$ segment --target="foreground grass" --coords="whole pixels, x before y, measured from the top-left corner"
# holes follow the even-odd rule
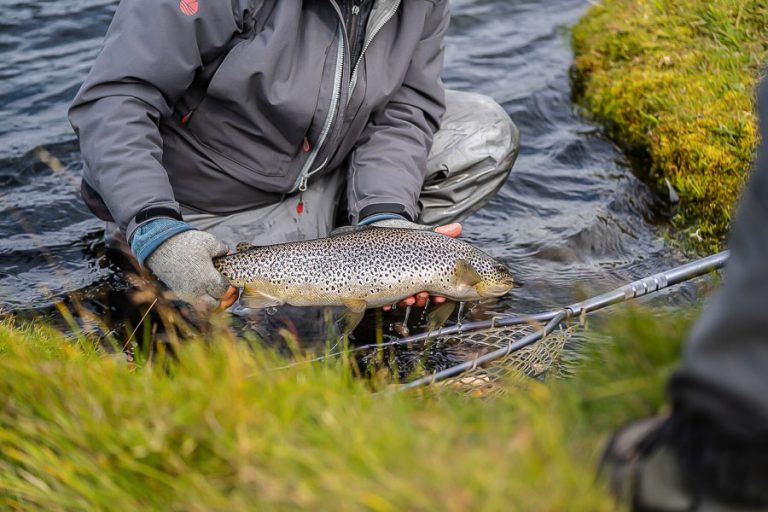
[[[575,89],[582,102],[606,127],[610,135],[632,154],[649,163],[652,179],[666,196],[666,179],[679,193],[681,206],[673,224],[688,233],[690,240],[702,249],[713,250],[721,245],[731,218],[732,209],[751,166],[757,135],[753,103],[755,85],[768,59],[768,0],[605,0],[593,6],[574,29],[575,65]]]
[[[369,382],[351,375],[348,365],[324,363],[273,371],[280,360],[264,351],[248,349],[222,332],[210,347],[197,340],[178,349],[178,361],[131,367],[119,358],[103,353],[85,339],[69,340],[49,329],[0,323],[0,508],[28,510],[454,510],[613,510],[611,500],[593,476],[600,445],[611,428],[627,419],[657,411],[663,402],[663,383],[676,360],[686,321],[630,314],[612,327],[612,337],[587,344],[584,363],[568,381],[535,382],[496,398],[477,399],[458,396],[443,388],[425,393],[399,394],[385,388],[374,395]]]

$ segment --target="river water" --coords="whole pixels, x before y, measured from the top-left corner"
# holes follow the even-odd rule
[[[522,131],[522,150],[510,179],[489,205],[466,221],[464,238],[506,262],[514,271],[521,286],[493,308],[500,311],[531,312],[572,302],[677,264],[680,258],[663,237],[663,203],[633,174],[624,156],[593,124],[580,116],[572,103],[568,72],[573,58],[567,29],[587,10],[589,0],[452,0],[453,18],[447,42],[445,77],[447,87],[489,94],[502,104]],[[81,203],[77,191],[81,166],[77,142],[65,116],[67,108],[90,67],[117,4],[115,0],[0,0],[0,297],[0,310],[48,312],[53,301],[76,291],[98,303],[124,286],[101,241],[103,226]],[[690,284],[681,293],[665,294],[656,301],[686,304],[696,300],[698,287]]]

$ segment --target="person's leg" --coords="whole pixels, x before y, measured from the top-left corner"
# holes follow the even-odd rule
[[[735,219],[730,241],[731,256],[726,268],[724,285],[704,312],[686,345],[682,364],[671,380],[669,390],[674,406],[671,416],[662,422],[638,421],[618,431],[606,451],[605,461],[613,473],[615,489],[631,492],[633,510],[646,512],[657,511],[747,511],[768,510],[768,273],[765,268],[768,251],[768,81],[764,81],[759,91],[759,107],[762,141],[753,175],[746,188]]]
[[[682,365],[670,382],[670,392],[679,421],[697,436],[691,436],[680,450],[686,467],[695,472],[703,483],[721,495],[744,493],[768,507],[768,271],[768,147],[768,81],[764,80],[758,96],[762,141],[753,174],[745,190],[736,215],[729,243],[731,254],[725,272],[725,283],[698,323],[686,347]]]
[[[421,213],[418,221],[425,224],[440,225],[463,220],[483,206],[505,183],[519,151],[519,131],[503,108],[489,97],[477,94],[447,90],[447,110],[442,120],[440,129],[435,135],[432,149],[429,155],[425,182],[420,198]]]
[[[310,187],[301,195],[302,209],[297,208],[300,200],[299,195],[288,196],[282,202],[267,206],[229,215],[198,214],[183,210],[184,220],[196,228],[209,232],[226,243],[234,250],[236,244],[242,242],[258,245],[268,245],[292,241],[312,239],[327,236],[333,228],[340,195],[343,187],[343,172],[334,172],[311,183]]]

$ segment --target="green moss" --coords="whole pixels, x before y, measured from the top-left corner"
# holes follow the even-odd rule
[[[610,135],[633,156],[639,156],[646,164],[652,181],[666,194],[666,179],[677,189],[682,204],[672,223],[702,249],[712,250],[721,246],[730,222],[733,208],[750,168],[758,135],[753,105],[755,85],[768,58],[768,0],[606,0],[592,7],[574,29],[573,37],[576,59],[574,69],[575,92],[585,107],[604,123]]]
[[[612,428],[630,417],[657,412],[663,401],[663,382],[678,357],[680,339],[688,321],[633,313],[612,326],[613,337],[586,344],[585,365],[568,381],[532,382],[527,389],[514,388],[500,397],[472,398],[457,395],[445,386],[426,393],[394,393],[386,387],[372,395],[367,381],[353,377],[344,362],[298,365],[288,369],[274,370],[285,362],[259,348],[249,349],[223,329],[209,335],[214,344],[186,343],[170,362],[134,367],[96,348],[86,339],[66,339],[54,330],[0,324],[0,508],[20,510],[504,510],[598,511],[615,509],[603,486],[595,484],[594,471],[601,444]]]

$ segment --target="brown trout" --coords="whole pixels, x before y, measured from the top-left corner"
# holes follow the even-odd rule
[[[324,238],[265,246],[239,244],[237,253],[213,259],[215,268],[234,286],[243,288],[241,304],[249,308],[263,308],[288,304],[296,306],[345,306],[352,312],[361,316],[365,309],[391,304],[422,291],[444,296],[454,301],[470,301],[505,295],[513,286],[513,277],[508,268],[480,250],[466,243],[428,229],[408,229],[393,227],[357,227]],[[393,221],[389,225],[398,226],[398,221]]]

